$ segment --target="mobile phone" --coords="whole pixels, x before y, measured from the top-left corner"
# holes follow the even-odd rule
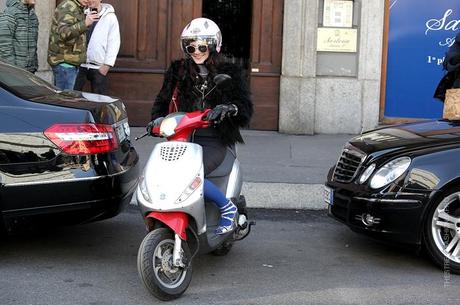
[[[93,7],[94,8],[90,8],[90,12],[93,13],[98,13],[98,9]]]

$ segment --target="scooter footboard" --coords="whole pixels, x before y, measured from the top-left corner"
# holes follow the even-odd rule
[[[154,219],[160,221],[166,225],[170,228],[183,240],[187,240],[186,229],[189,224],[189,218],[187,214],[182,212],[150,212],[146,217],[146,219]]]

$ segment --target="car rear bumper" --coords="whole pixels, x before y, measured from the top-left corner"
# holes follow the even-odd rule
[[[334,190],[333,200],[333,204],[328,206],[328,215],[345,224],[353,230],[353,231],[366,234],[376,238],[400,243],[420,245],[421,241],[421,221],[425,206],[428,200],[428,196],[424,194],[411,194],[402,198],[397,198],[389,196],[378,198],[375,197],[371,198],[353,193],[348,190],[326,185]]]
[[[2,190],[2,215],[6,225],[18,222],[18,219],[31,216],[48,216],[55,219],[55,221],[69,224],[87,222],[108,218],[117,215],[130,201],[136,187],[139,171],[137,162],[124,170],[113,175],[98,177],[88,177],[57,182],[55,181],[48,183],[44,182],[33,184],[19,184],[4,186]]]

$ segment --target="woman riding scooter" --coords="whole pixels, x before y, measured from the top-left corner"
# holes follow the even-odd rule
[[[191,21],[184,29],[179,42],[186,58],[172,62],[165,75],[162,87],[154,102],[152,109],[152,121],[147,125],[147,130],[150,134],[152,129],[160,124],[164,117],[170,112],[190,112],[198,110],[212,109],[207,118],[209,120],[216,123],[210,128],[195,130],[192,141],[203,146],[203,160],[205,177],[220,165],[224,159],[228,147],[238,142],[244,143],[238,128],[249,125],[253,111],[253,107],[246,80],[240,68],[234,64],[226,62],[224,57],[220,54],[222,42],[222,36],[219,28],[212,20],[205,18],[198,18]],[[220,210],[221,216],[216,234],[225,234],[234,230],[236,226],[237,208],[233,202],[224,195],[216,185],[205,178],[204,187],[204,198],[213,201]],[[216,89],[213,79],[216,74],[229,74],[232,79],[232,86],[224,90]]]

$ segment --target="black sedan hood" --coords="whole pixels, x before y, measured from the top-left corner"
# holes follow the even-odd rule
[[[120,99],[114,98],[108,96],[76,91],[59,91],[58,93],[51,95],[43,96],[30,99],[31,101],[40,103],[76,109],[80,109],[90,111],[96,123],[113,124],[127,118],[126,108]]]
[[[383,152],[417,149],[428,147],[443,145],[453,145],[458,144],[460,147],[460,122],[456,122],[444,120],[430,121],[391,126],[369,131],[361,135],[351,139],[349,143],[367,154],[371,154],[377,152]]]

